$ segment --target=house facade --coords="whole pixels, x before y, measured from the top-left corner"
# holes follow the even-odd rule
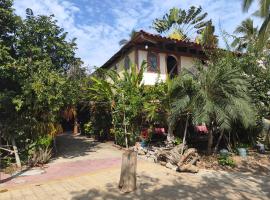
[[[152,34],[142,31],[136,33],[134,37],[126,44],[103,65],[102,68],[107,69],[114,69],[121,75],[125,69],[129,69],[131,64],[133,63],[139,68],[143,62],[143,61],[147,61],[148,65],[143,77],[143,81],[145,85],[154,85],[157,80],[164,81],[168,76],[171,77],[177,76],[183,69],[186,69],[192,71],[192,67],[194,66],[196,60],[205,60],[206,58],[202,50],[202,46],[196,43],[183,41],[164,37],[157,35]]]

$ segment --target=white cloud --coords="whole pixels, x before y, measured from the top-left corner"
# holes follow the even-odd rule
[[[77,55],[82,58],[86,65],[90,66],[100,66],[107,60],[120,48],[118,42],[124,38],[128,38],[130,31],[134,28],[137,30],[142,29],[153,32],[150,27],[154,18],[160,17],[171,8],[175,6],[187,9],[192,5],[198,6],[201,5],[204,11],[209,12],[209,18],[213,19],[214,23],[217,27],[217,32],[219,22],[225,30],[231,34],[237,25],[250,14],[243,14],[241,10],[241,0],[193,0],[191,5],[190,0],[168,0],[116,0],[112,1],[110,0],[98,1],[92,0],[91,1],[83,0],[79,1],[82,5],[75,1],[47,0],[15,0],[14,5],[17,14],[25,17],[25,9],[29,7],[33,10],[35,15],[44,14],[54,14],[60,26],[64,28],[69,34],[70,38],[76,37],[78,46]],[[250,13],[255,10],[253,6]]]

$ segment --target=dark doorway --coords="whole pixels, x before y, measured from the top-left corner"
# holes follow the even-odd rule
[[[176,59],[174,59],[176,58],[172,56],[168,56],[167,59],[167,72],[169,76],[171,79],[177,76],[178,74],[178,69],[177,64],[178,64]]]

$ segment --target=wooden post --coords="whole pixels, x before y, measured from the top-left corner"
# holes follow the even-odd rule
[[[134,151],[130,150],[126,150],[123,154],[122,157],[121,176],[120,174],[119,188],[121,191],[125,193],[134,191],[136,188],[136,177],[137,159],[137,153]]]

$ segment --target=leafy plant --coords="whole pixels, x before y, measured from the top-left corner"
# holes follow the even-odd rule
[[[52,156],[52,149],[47,147],[47,148],[44,149],[40,148],[36,150],[31,154],[30,155],[28,162],[29,165],[32,166],[42,165],[48,163],[50,159]]]
[[[91,122],[87,122],[89,123],[85,123],[83,127],[84,129],[84,133],[88,135],[94,134],[93,133],[93,127]]]
[[[237,166],[236,165],[235,161],[229,156],[220,156],[219,155],[218,160],[219,165],[233,167]]]
[[[174,145],[178,145],[182,143],[183,142],[181,138],[177,137],[176,136],[173,142]]]
[[[205,20],[208,14],[202,12],[202,8],[200,7],[191,6],[188,10],[186,10],[175,8],[170,9],[169,13],[165,14],[162,19],[155,19],[153,23],[153,28],[159,33],[165,33],[169,32],[169,35],[172,34],[172,37],[175,38],[175,36],[183,40],[189,40],[192,35],[197,33],[197,34],[201,33],[206,26],[210,23],[210,20]]]

